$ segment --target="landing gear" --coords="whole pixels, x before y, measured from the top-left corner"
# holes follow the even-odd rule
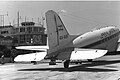
[[[75,62],[75,64],[78,64],[78,62]]]
[[[82,61],[80,61],[79,64],[82,64]]]
[[[70,60],[66,60],[65,62],[64,60],[64,68],[69,68],[69,64]]]
[[[50,60],[49,65],[56,65],[56,60],[55,59],[51,59],[51,62]]]
[[[36,65],[38,63],[36,61],[32,61],[30,62],[34,64],[32,65]]]
[[[88,62],[92,62],[94,60],[92,59],[88,59]]]
[[[74,63],[77,64],[82,64],[82,61],[80,60],[78,60]]]

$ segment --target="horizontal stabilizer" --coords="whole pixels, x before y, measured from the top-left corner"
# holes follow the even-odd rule
[[[45,55],[46,57],[47,52],[38,52],[36,53],[26,54],[22,55],[18,55],[14,60],[14,61],[19,62],[24,62],[35,61],[39,61],[43,59],[44,59]]]
[[[76,50],[69,52],[71,51],[66,52],[68,51],[64,52],[63,52],[58,55],[58,59],[65,60],[78,60],[91,59],[95,59],[101,57],[106,54],[108,50],[92,49],[76,49]]]
[[[41,51],[45,51],[50,48],[47,46],[19,46],[17,47],[16,48],[16,49],[27,50],[36,50]]]

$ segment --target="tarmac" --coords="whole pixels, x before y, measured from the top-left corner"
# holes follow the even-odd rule
[[[105,56],[95,60],[92,63],[90,62],[83,61],[85,62],[81,64],[77,64],[71,63],[69,68],[67,69],[64,68],[62,63],[58,61],[57,65],[48,65],[48,61],[44,60],[35,65],[28,63],[7,63],[3,65],[0,64],[0,80],[120,80],[120,55],[107,55]]]

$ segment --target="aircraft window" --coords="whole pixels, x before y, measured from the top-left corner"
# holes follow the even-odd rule
[[[106,41],[108,41],[108,37],[107,36]]]
[[[105,42],[107,40],[105,39],[102,41]]]
[[[104,38],[101,42],[102,44],[104,42]]]
[[[105,41],[108,41],[108,38],[106,38]]]
[[[115,35],[115,33],[113,36],[114,39]]]
[[[113,38],[113,35],[110,37]]]
[[[103,43],[104,39],[100,41],[102,42],[100,43]]]
[[[100,44],[102,42],[100,41],[99,40],[97,44]]]
[[[109,40],[112,38],[108,37],[108,41]]]
[[[116,34],[113,35],[116,37]]]
[[[116,37],[118,34],[119,33],[116,33]]]
[[[114,35],[110,36],[110,39],[114,38],[113,37],[113,36]]]
[[[120,32],[118,32],[118,36],[120,33]]]
[[[108,41],[109,40],[112,38],[108,37]]]
[[[118,31],[116,35],[118,36],[119,32],[118,34]]]
[[[114,34],[114,37],[116,37],[116,34]]]
[[[117,33],[115,33],[115,36],[117,36]]]
[[[103,39],[103,42],[105,42],[105,39]]]
[[[107,39],[106,37],[105,42],[108,41],[108,37]]]
[[[114,34],[113,37],[111,38],[114,38]]]
[[[101,45],[102,41],[102,39],[100,42]]]

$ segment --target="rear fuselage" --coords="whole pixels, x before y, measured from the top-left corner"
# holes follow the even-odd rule
[[[100,28],[102,29],[97,29],[93,31],[91,31],[79,36],[72,41],[74,47],[82,48],[86,48],[101,49],[105,49],[109,51],[109,52],[114,51],[117,49],[117,45],[119,37],[119,33],[120,33],[119,29],[113,26],[109,26],[111,27]]]

